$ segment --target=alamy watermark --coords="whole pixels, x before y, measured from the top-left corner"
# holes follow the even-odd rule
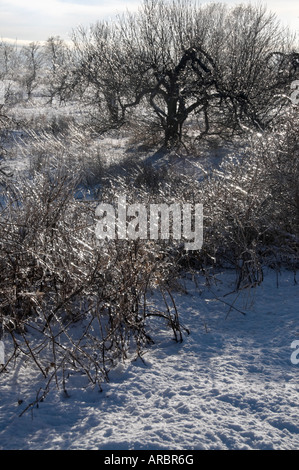
[[[291,355],[291,363],[295,365],[298,365],[299,363],[299,340],[296,340],[291,343],[291,348],[295,350],[294,351]]]
[[[203,243],[203,205],[195,203],[194,205],[189,203],[155,204],[144,205],[139,203],[127,204],[127,199],[126,195],[117,196],[117,204],[113,206],[112,204],[102,203],[97,207],[95,214],[99,219],[96,225],[95,233],[97,238],[101,240],[110,239],[127,239],[134,240],[138,239],[149,240],[170,240],[185,240],[185,250],[200,250]]]
[[[5,104],[6,88],[6,81],[4,80],[2,81],[0,81],[0,105]]]
[[[295,90],[291,93],[291,100],[293,104],[299,104],[299,80],[296,80],[292,82],[290,88],[291,86],[291,90]]]
[[[5,364],[5,351],[4,342],[0,340],[0,366]]]

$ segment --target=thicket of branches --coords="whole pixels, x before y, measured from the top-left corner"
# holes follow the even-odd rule
[[[85,374],[92,385],[100,385],[109,378],[109,371],[122,359],[142,357],[145,347],[155,341],[156,330],[170,329],[173,339],[181,342],[186,331],[181,325],[172,292],[173,285],[177,277],[177,253],[172,244],[140,240],[113,240],[101,242],[95,236],[95,210],[98,203],[79,200],[74,197],[78,180],[71,170],[51,165],[50,171],[42,170],[34,175],[31,180],[25,179],[6,186],[2,193],[2,205],[0,223],[0,311],[1,336],[5,335],[7,346],[5,364],[1,366],[1,371],[5,372],[18,361],[25,359],[36,366],[46,381],[46,385],[38,397],[36,403],[45,397],[51,384],[55,384],[67,393],[67,377],[75,373]],[[162,300],[158,308],[148,295],[151,291],[158,292]],[[110,188],[106,196],[109,200],[116,195],[117,188]]]
[[[298,58],[293,39],[265,9],[242,5],[231,9],[219,4],[200,7],[191,1],[167,2],[160,0],[146,0],[137,14],[128,14],[111,23],[96,23],[87,31],[81,28],[74,31],[72,48],[58,38],[50,38],[44,46],[33,43],[21,49],[4,43],[0,43],[0,79],[6,81],[4,102],[0,105],[1,157],[5,157],[9,132],[23,130],[26,138],[12,149],[30,156],[30,169],[24,176],[9,177],[4,167],[0,165],[0,337],[9,338],[5,364],[0,365],[3,374],[24,357],[40,371],[46,383],[31,406],[42,400],[54,382],[67,393],[67,378],[76,373],[83,373],[91,384],[101,386],[116,363],[129,357],[142,357],[145,348],[162,328],[167,327],[176,341],[181,341],[186,330],[181,324],[173,293],[182,272],[195,268],[206,276],[212,266],[230,266],[236,270],[236,290],[262,283],[264,265],[279,269],[283,264],[296,272],[298,267],[299,227],[299,132],[298,105],[290,100],[290,84],[298,75]],[[182,240],[112,240],[99,243],[95,235],[95,211],[99,201],[113,203],[119,192],[126,194],[129,203],[202,203],[204,208],[204,246],[199,252],[185,252]],[[235,136],[242,137],[218,169],[204,169],[198,181],[169,167],[155,167],[128,159],[124,177],[114,178],[98,136],[125,125],[129,135],[141,140],[152,132],[153,138],[175,153],[179,143],[211,136],[232,141]],[[34,101],[37,95],[52,112],[44,121],[37,117],[31,129],[30,118],[20,119],[21,110]],[[74,116],[57,115],[66,103],[73,106]],[[93,199],[81,195],[94,186]],[[153,302],[152,293],[160,294],[160,303]]]
[[[253,134],[245,143],[242,153],[232,153],[224,160],[219,169],[214,169],[201,186],[200,191],[203,204],[205,208],[205,227],[204,248],[198,258],[233,267],[237,274],[236,288],[256,285],[262,282],[264,266],[270,266],[278,270],[283,266],[296,272],[299,266],[298,252],[299,248],[299,139],[299,129],[298,110],[295,105],[289,109],[284,118],[275,123],[269,131],[262,134]]]
[[[183,176],[174,170],[162,171],[148,166],[136,165],[126,177],[110,181],[108,186],[102,185],[99,201],[113,203],[118,193],[127,194],[128,204],[139,202],[143,204],[181,202],[202,203],[204,207],[204,246],[200,252],[185,252],[182,240],[114,240],[99,242],[95,236],[95,210],[98,202],[75,198],[80,180],[79,167],[71,164],[53,137],[47,140],[48,152],[56,155],[27,178],[16,181],[7,180],[1,191],[2,204],[0,222],[0,312],[1,334],[11,338],[11,347],[2,371],[8,370],[13,363],[25,357],[32,361],[48,383],[38,399],[42,399],[53,382],[67,391],[67,377],[76,372],[84,373],[92,384],[100,385],[109,378],[109,371],[122,358],[142,356],[146,346],[155,340],[155,332],[164,327],[170,328],[175,341],[181,341],[187,331],[181,324],[173,293],[182,272],[196,268],[206,276],[211,266],[230,266],[236,270],[236,289],[254,286],[262,282],[265,265],[278,269],[283,265],[296,272],[298,267],[299,229],[299,192],[298,181],[299,125],[297,109],[290,107],[288,114],[267,133],[253,136],[244,148],[242,156],[231,154],[218,169],[214,169],[201,181],[195,181],[192,176]],[[164,308],[152,302],[150,292],[159,292]]]

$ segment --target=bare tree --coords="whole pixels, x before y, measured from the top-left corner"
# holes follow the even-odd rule
[[[221,31],[222,40],[217,42],[217,54],[215,50],[213,56],[217,65],[217,72],[216,83],[224,116],[228,117],[227,121],[232,128],[242,129],[244,125],[261,129],[265,129],[279,111],[287,102],[284,98],[286,87],[290,85],[294,72],[291,65],[292,49],[294,42],[294,37],[280,25],[274,14],[268,12],[264,7],[253,7],[249,5],[240,5],[228,11],[224,18]]]
[[[64,93],[67,86],[67,77],[69,72],[70,56],[70,52],[64,40],[58,36],[50,36],[44,45],[42,51],[44,59],[44,67],[43,67],[45,76],[44,79],[50,99],[52,105],[53,97],[58,96],[62,102],[63,100]]]
[[[136,106],[145,98],[152,110],[158,117],[165,134],[165,145],[180,138],[183,124],[190,113],[204,104],[206,91],[213,85],[212,70],[213,64],[211,59],[201,46],[202,42],[199,36],[207,32],[205,27],[201,32],[197,10],[187,1],[169,5],[161,1],[145,1],[138,15],[126,15],[119,18],[118,22],[111,25],[98,23],[90,28],[89,33],[81,29],[77,30],[74,36],[75,47],[80,57],[80,67],[78,71],[87,85],[92,85],[99,102],[104,101],[112,122],[123,123],[129,109]],[[197,41],[199,45],[195,48]]]
[[[123,124],[128,109],[138,104],[149,88],[145,78],[144,64],[131,48],[131,44],[126,48],[124,30],[116,25],[110,25],[98,22],[87,31],[83,28],[79,28],[73,33],[74,53],[73,88],[79,91],[80,100],[87,98],[88,103],[92,102],[96,105],[98,114],[101,120],[101,126],[104,130],[108,127],[118,127]]]
[[[31,42],[28,46],[24,46],[21,50],[21,58],[24,69],[22,76],[22,80],[26,89],[28,99],[30,99],[33,91],[37,85],[38,74],[43,64],[43,57],[41,53],[41,46],[36,42]]]
[[[77,83],[85,83],[87,89],[93,88],[93,98],[101,108],[102,113],[105,108],[111,123],[123,123],[129,110],[145,101],[159,121],[164,133],[164,146],[171,146],[181,141],[184,123],[192,115],[197,114],[200,118],[199,138],[206,134],[218,132],[222,127],[241,131],[244,125],[265,128],[277,107],[277,93],[282,93],[290,77],[290,72],[281,74],[281,68],[271,62],[274,52],[278,51],[285,59],[291,52],[292,40],[273,15],[263,8],[248,6],[229,8],[221,4],[202,6],[188,0],[166,2],[162,0],[145,0],[137,14],[125,14],[112,24],[97,23],[87,31],[80,29],[74,33],[74,43],[78,58]]]
[[[1,40],[0,45],[0,79],[14,79],[14,73],[16,70],[18,53],[17,55],[17,48],[16,44],[11,44]]]

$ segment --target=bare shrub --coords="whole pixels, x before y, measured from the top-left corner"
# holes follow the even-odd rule
[[[237,288],[259,284],[263,280],[262,267],[274,258],[284,258],[287,267],[298,265],[298,216],[299,212],[298,199],[298,116],[295,108],[290,108],[289,112],[273,126],[271,130],[262,134],[254,134],[239,153],[229,155],[219,169],[215,169],[202,185],[201,191],[205,214],[205,227],[204,250],[199,256],[222,263],[226,263],[235,268],[237,273]]]
[[[168,281],[174,274],[170,251],[161,244],[150,241],[128,240],[112,240],[101,243],[97,241],[94,231],[96,202],[78,201],[74,197],[78,179],[63,167],[57,167],[48,172],[36,173],[33,179],[21,181],[5,189],[0,221],[0,323],[7,345],[7,360],[1,371],[7,370],[17,362],[25,359],[37,367],[45,381],[45,385],[30,408],[43,399],[50,389],[51,384],[55,384],[67,394],[67,378],[76,373],[84,374],[92,385],[100,386],[109,376],[109,371],[121,360],[142,355],[145,347],[154,341],[147,331],[147,323],[150,318],[163,320],[166,327],[170,327],[176,341],[182,341],[183,332]],[[165,309],[157,309],[148,299],[149,289],[161,291],[165,304]]]
[[[56,133],[52,131],[36,132],[34,131],[28,132],[28,138],[19,149],[25,157],[29,158],[30,166],[30,173],[40,172],[43,173],[45,169],[49,170],[54,166],[59,165],[65,167],[66,171],[71,171],[76,177],[78,184],[85,188],[91,188],[100,183],[104,173],[106,154],[106,150],[101,148],[100,143],[92,138],[88,131],[83,130],[71,123],[64,132],[60,131]]]

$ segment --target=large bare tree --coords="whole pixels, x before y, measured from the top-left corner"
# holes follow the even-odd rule
[[[280,25],[275,16],[263,8],[243,5],[231,8],[221,4],[202,6],[189,0],[167,2],[163,0],[145,0],[137,13],[124,15],[112,23],[97,23],[88,30],[79,29],[74,32],[74,41],[76,57],[76,83],[85,83],[86,90],[100,108],[102,114],[107,116],[110,125],[119,125],[123,123],[129,110],[142,102],[146,104],[159,121],[164,133],[164,146],[173,145],[181,141],[184,124],[190,115],[197,114],[200,124],[198,139],[205,134],[219,132],[223,128],[235,131],[247,127],[265,128],[278,109],[278,94],[282,94],[290,80],[291,61],[285,59],[290,57],[292,52],[292,38]]]

